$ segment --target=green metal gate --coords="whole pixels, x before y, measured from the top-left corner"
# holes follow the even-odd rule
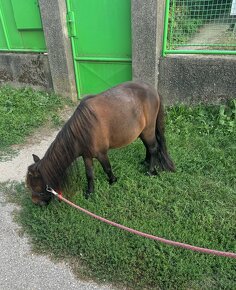
[[[75,71],[79,97],[89,93],[97,93],[114,85],[132,78],[131,57],[131,0],[67,0],[67,11],[68,9],[67,19],[69,35],[71,37]]]
[[[23,51],[42,52],[46,51],[46,46],[42,26],[40,13],[37,0],[0,0],[0,51]]]

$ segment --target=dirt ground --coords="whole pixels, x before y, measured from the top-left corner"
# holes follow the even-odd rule
[[[188,50],[212,50],[216,48],[216,49],[220,50],[235,50],[236,38],[236,32],[232,31],[229,31],[229,24],[225,23],[220,23],[215,22],[217,23],[206,24],[201,27],[189,40],[187,46],[182,47],[178,47],[178,51],[179,49]],[[222,44],[226,44],[223,47]],[[195,45],[197,44],[198,46]]]

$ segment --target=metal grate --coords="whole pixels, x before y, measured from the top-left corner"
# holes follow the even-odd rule
[[[166,11],[163,49],[164,54],[173,53],[198,53],[221,54],[236,54],[236,0],[197,0],[193,1],[189,0],[167,0],[166,5]]]

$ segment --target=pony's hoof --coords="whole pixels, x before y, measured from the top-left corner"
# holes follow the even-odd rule
[[[149,171],[148,170],[147,175],[153,177],[151,176],[155,176],[159,175],[157,171],[158,170],[151,170],[153,171]]]
[[[85,199],[89,199],[90,195],[91,197],[91,192],[87,192],[87,190],[84,194]]]
[[[109,184],[111,185],[115,183],[116,181],[117,183],[117,177],[113,176],[110,180],[109,178]]]

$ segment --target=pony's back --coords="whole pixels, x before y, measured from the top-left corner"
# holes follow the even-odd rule
[[[132,142],[139,136],[146,126],[155,126],[159,105],[159,101],[157,93],[147,85],[132,82],[128,82],[110,89],[100,94],[87,98],[83,101],[90,109],[96,117],[96,126],[93,127],[94,140],[96,140],[96,146],[100,151],[104,146],[104,149],[117,148],[128,145]]]

